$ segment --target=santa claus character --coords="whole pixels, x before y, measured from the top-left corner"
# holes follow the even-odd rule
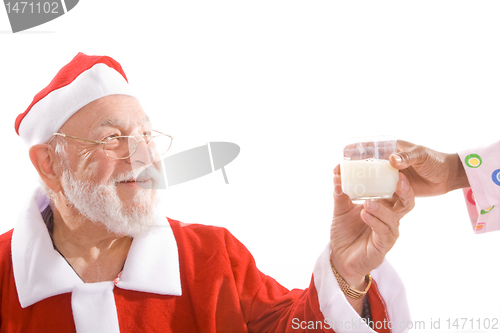
[[[355,205],[339,190],[334,192],[335,206],[330,241],[317,260],[309,288],[289,291],[258,270],[251,255],[244,246],[224,228],[184,223],[158,216],[156,184],[158,174],[157,163],[171,144],[171,137],[155,129],[129,86],[121,66],[112,58],[104,56],[88,56],[81,53],[63,67],[48,86],[36,95],[29,108],[16,119],[16,130],[29,148],[30,158],[44,185],[31,195],[14,229],[0,236],[0,332],[281,332],[307,330],[311,322],[317,330],[372,332],[368,322],[378,331],[404,332],[404,327],[377,323],[397,323],[410,321],[403,285],[396,273],[384,258],[397,239],[399,220],[414,206],[414,194],[405,177],[401,175],[395,196],[390,200]],[[334,188],[340,189],[339,167],[334,170]]]

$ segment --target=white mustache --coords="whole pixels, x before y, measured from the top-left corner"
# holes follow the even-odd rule
[[[159,180],[161,176],[161,172],[156,169],[153,165],[150,166],[137,168],[122,174],[117,175],[109,179],[109,184],[115,185],[120,182],[127,181],[141,181],[150,180],[150,179],[154,182]]]

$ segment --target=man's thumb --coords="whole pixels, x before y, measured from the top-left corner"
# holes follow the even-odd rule
[[[343,192],[342,190],[340,170],[337,165],[334,171],[334,215],[337,216],[341,215],[350,210],[352,206],[352,203],[348,195]]]

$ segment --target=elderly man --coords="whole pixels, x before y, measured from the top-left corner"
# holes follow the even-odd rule
[[[121,66],[112,58],[104,56],[89,56],[79,53],[70,63],[63,67],[48,86],[36,95],[31,105],[16,120],[16,131],[29,147],[29,155],[44,185],[31,196],[14,229],[0,236],[0,332],[274,332],[315,330],[328,331],[374,332],[370,326],[381,332],[403,332],[409,319],[404,289],[398,276],[384,258],[397,239],[399,221],[414,205],[414,193],[402,173],[394,199],[355,205],[340,190],[339,167],[334,170],[335,204],[330,243],[318,259],[309,288],[305,290],[288,290],[258,270],[250,253],[225,228],[188,224],[159,217],[155,210],[158,202],[155,184],[158,180],[157,162],[170,145],[171,137],[154,130],[146,114],[131,90]]]

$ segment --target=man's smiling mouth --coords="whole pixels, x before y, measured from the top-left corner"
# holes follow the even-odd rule
[[[119,183],[144,183],[148,181],[149,179],[140,180],[130,179],[131,180],[127,180],[118,182]]]

